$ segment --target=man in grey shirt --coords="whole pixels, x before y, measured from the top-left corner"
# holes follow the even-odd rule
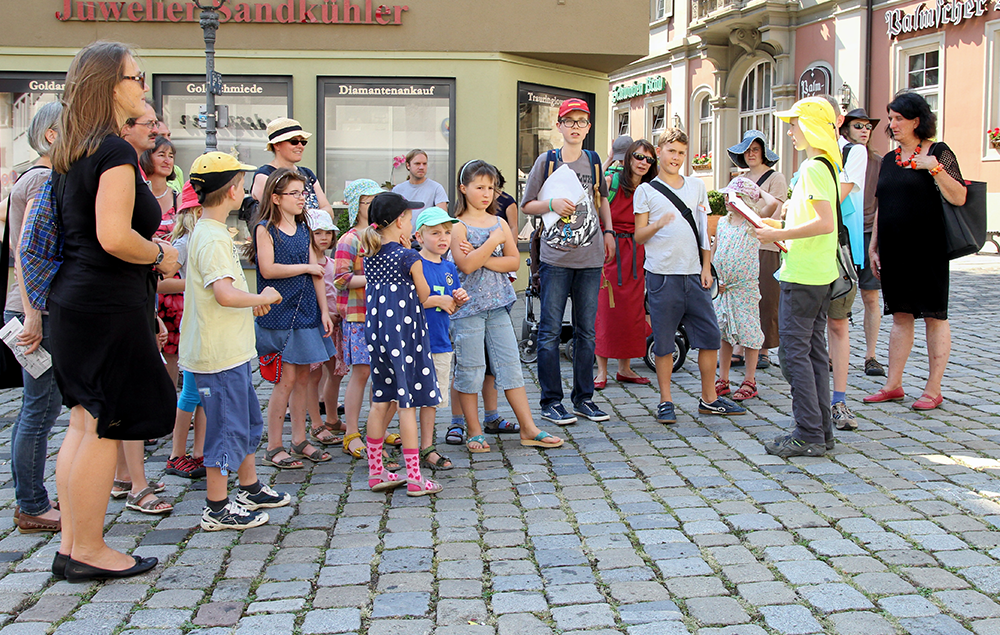
[[[592,402],[594,389],[593,368],[595,361],[595,325],[600,281],[603,264],[615,256],[615,248],[610,209],[607,199],[607,183],[602,177],[601,161],[597,154],[583,149],[583,142],[590,130],[590,109],[580,98],[563,101],[558,114],[558,128],[564,139],[563,148],[539,155],[528,176],[522,201],[522,210],[533,216],[555,211],[560,218],[546,230],[542,225],[539,269],[541,281],[540,316],[538,339],[538,373],[541,392],[541,417],[558,425],[570,425],[578,420],[561,405],[563,394],[559,361],[560,336],[567,298],[572,298],[572,318],[574,331],[573,364],[574,379],[571,395],[575,414],[597,422],[610,418]],[[546,178],[564,163],[575,172],[587,196],[580,206],[565,198],[537,200],[538,193]]]
[[[394,186],[392,191],[399,194],[408,200],[423,202],[425,208],[436,206],[446,211],[448,210],[448,196],[443,186],[436,181],[426,178],[428,166],[428,156],[423,150],[415,149],[407,153],[405,165],[409,173],[408,179]],[[416,222],[420,210],[413,210],[411,237],[416,231]]]

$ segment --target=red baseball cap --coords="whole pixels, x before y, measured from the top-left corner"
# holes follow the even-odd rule
[[[591,114],[588,104],[583,100],[576,98],[569,98],[561,103],[558,114],[559,118],[565,117],[569,113],[573,111],[581,111],[589,115]]]

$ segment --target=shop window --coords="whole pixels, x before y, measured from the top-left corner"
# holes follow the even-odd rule
[[[713,110],[710,101],[710,95],[705,95],[701,100],[699,108],[699,150],[698,154],[706,155],[711,151]]]
[[[772,114],[775,110],[771,87],[773,83],[773,69],[770,61],[762,61],[757,64],[749,71],[742,84],[740,94],[740,137],[748,130],[760,130],[768,141],[768,147],[775,147],[775,128]]]
[[[617,113],[617,136],[629,135],[629,124],[630,114],[628,110]]]
[[[938,50],[931,50],[908,55],[906,59],[907,70],[906,87],[922,95],[927,101],[932,110],[936,113],[938,112],[939,78],[940,70]]]
[[[664,104],[653,106],[651,110],[651,128],[653,143],[658,143],[659,136],[666,128],[666,108]]]
[[[331,202],[341,201],[346,184],[360,178],[369,178],[381,184],[397,184],[407,179],[408,175],[404,165],[396,166],[395,158],[405,156],[410,150],[419,148],[427,153],[428,161],[427,177],[443,185],[452,201],[454,197],[454,135],[451,129],[455,111],[454,79],[356,77],[321,78],[319,82],[319,119],[318,142],[320,146],[319,165],[328,197]]]
[[[52,74],[36,74],[0,73],[0,200],[6,198],[18,175],[24,172],[38,157],[28,144],[27,133],[31,120],[42,106],[59,98],[64,86],[64,75]]]

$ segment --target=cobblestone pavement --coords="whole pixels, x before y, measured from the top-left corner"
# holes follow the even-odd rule
[[[513,438],[492,439],[493,453],[474,455],[449,447],[458,469],[439,475],[446,489],[435,498],[408,499],[402,489],[389,496],[366,491],[366,466],[336,451],[334,461],[284,473],[261,467],[262,478],[293,496],[293,506],[271,511],[271,524],[241,533],[196,531],[204,497],[204,483],[163,476],[177,505],[171,517],[160,519],[125,510],[122,501],[109,502],[107,541],[118,549],[161,558],[153,573],[119,583],[75,585],[53,581],[47,572],[59,538],[12,531],[13,490],[6,469],[0,496],[0,635],[137,633],[222,635],[344,633],[375,635],[531,635],[569,633],[637,635],[807,633],[951,635],[1000,633],[1000,399],[997,395],[997,310],[992,306],[1000,280],[1000,258],[980,256],[956,265],[952,278],[953,351],[945,382],[946,400],[942,409],[921,415],[899,404],[864,406],[859,399],[881,385],[861,373],[860,323],[855,329],[849,402],[860,420],[857,432],[839,432],[837,450],[822,458],[784,460],[764,454],[760,443],[789,426],[790,391],[775,368],[760,375],[761,398],[748,402],[750,415],[731,419],[698,415],[693,360],[675,378],[679,423],[666,428],[652,421],[657,398],[651,388],[611,382],[596,400],[613,413],[607,424],[581,423],[565,430],[566,447],[544,453],[520,447]],[[20,402],[16,391],[0,392],[0,459],[9,464],[10,421]],[[908,396],[919,396],[927,366],[921,334],[904,379]],[[148,457],[147,475],[160,476],[170,449],[163,443]],[[59,448],[64,420],[51,438],[50,453]],[[884,361],[888,327],[885,323],[879,353]],[[53,492],[52,459],[46,473]]]

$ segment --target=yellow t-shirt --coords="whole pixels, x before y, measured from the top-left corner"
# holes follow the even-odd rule
[[[237,367],[256,356],[255,337],[252,309],[223,307],[215,299],[212,284],[220,279],[231,278],[235,289],[248,292],[248,287],[235,246],[225,224],[203,217],[197,223],[189,241],[184,311],[180,331],[178,364],[181,369],[196,373],[215,373]]]
[[[788,251],[783,256],[783,265],[779,273],[779,281],[818,286],[831,284],[838,276],[836,259],[837,235],[836,227],[832,232],[816,236],[785,241]],[[817,217],[812,205],[813,201],[826,200],[835,213],[839,185],[825,164],[815,159],[808,159],[800,165],[798,180],[793,189],[790,206],[786,216],[786,227],[797,227]]]

